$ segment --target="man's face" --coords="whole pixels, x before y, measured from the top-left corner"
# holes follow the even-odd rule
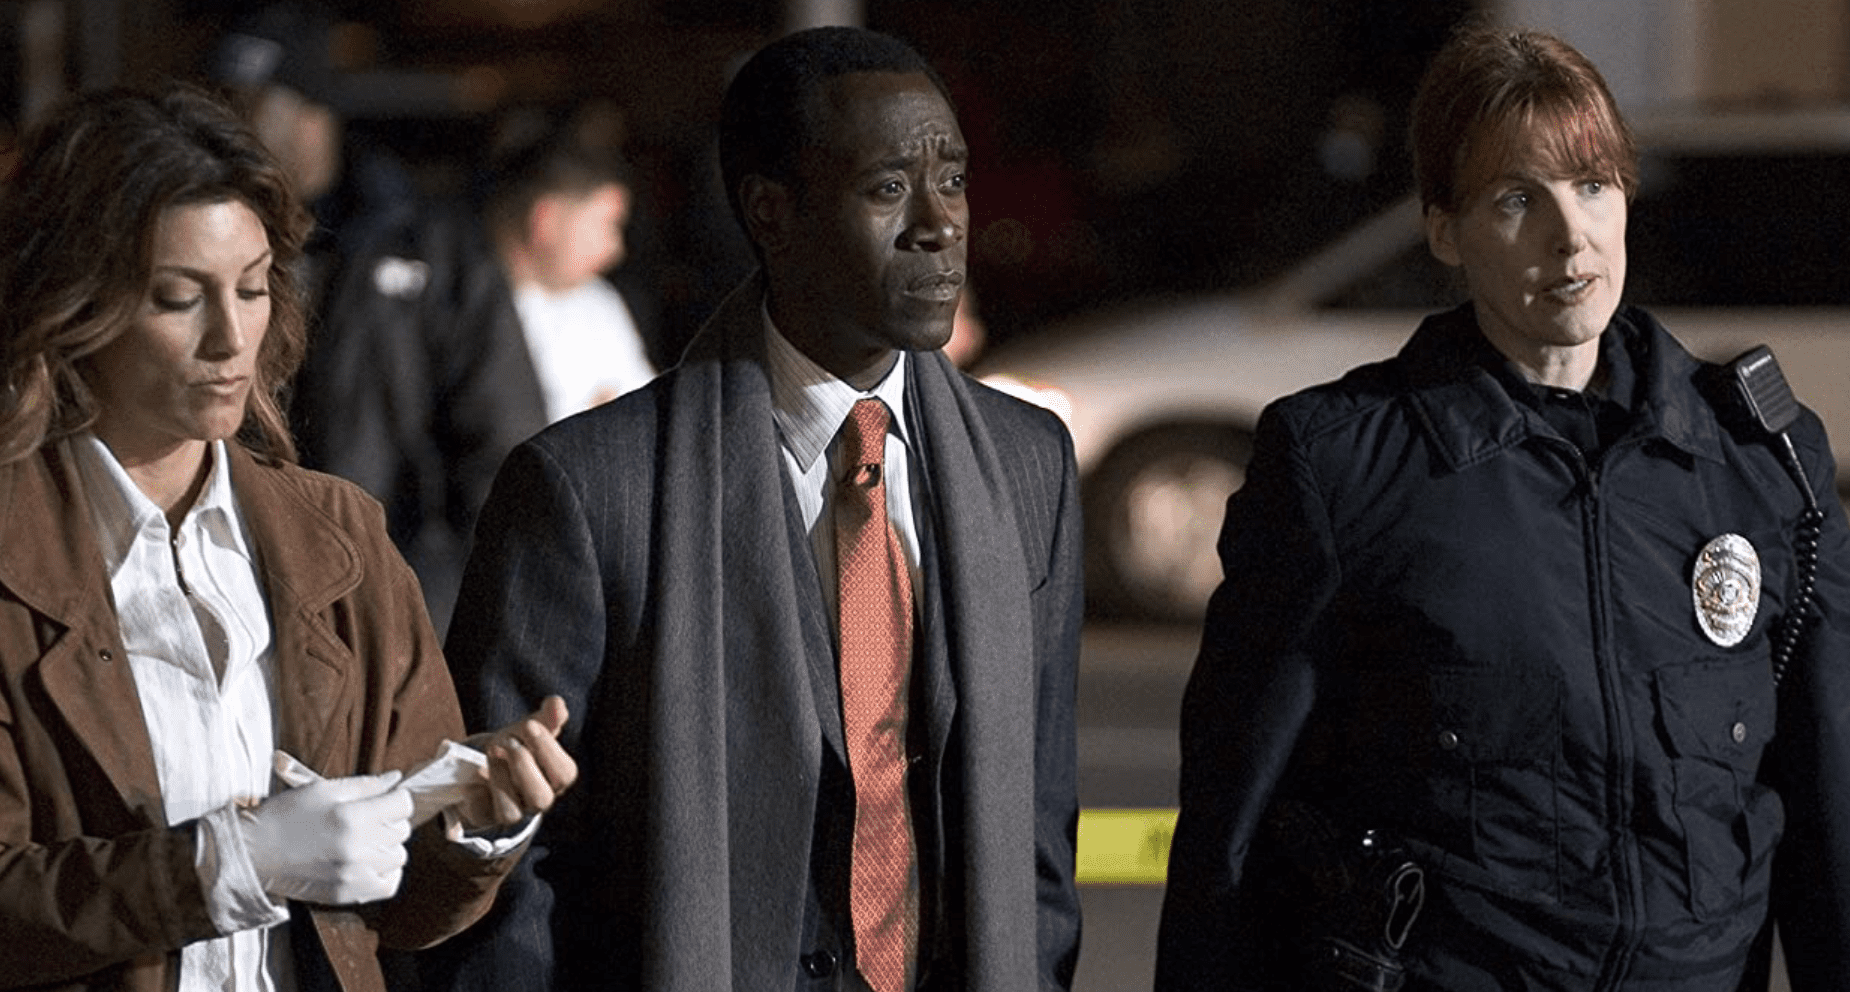
[[[334,187],[342,167],[341,151],[342,129],[340,118],[327,106],[310,99],[286,87],[273,85],[262,88],[253,112],[252,127],[286,170],[303,202],[312,202]]]
[[[924,73],[852,73],[829,81],[818,96],[817,126],[798,163],[803,186],[787,202],[787,236],[766,251],[774,318],[780,330],[817,363],[846,380],[889,368],[895,350],[930,350],[942,347],[949,337],[965,277],[969,215],[965,197],[967,149],[951,107]]]
[[[564,292],[579,287],[622,262],[625,247],[623,231],[629,215],[629,197],[625,187],[613,182],[582,193],[557,193],[541,197],[533,209],[531,249],[538,282],[549,291]]]

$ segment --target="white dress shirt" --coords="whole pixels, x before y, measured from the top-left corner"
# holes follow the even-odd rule
[[[920,456],[913,444],[904,401],[905,369],[909,356],[902,350],[887,375],[869,391],[862,391],[825,370],[804,355],[777,331],[766,313],[767,364],[772,392],[773,414],[780,435],[786,468],[794,485],[801,518],[809,536],[830,617],[836,617],[839,583],[832,512],[836,483],[850,470],[838,440],[841,427],[858,400],[871,397],[883,400],[891,415],[884,453],[887,511],[905,553],[913,589],[921,589],[919,518],[921,512],[913,494],[913,461]],[[923,596],[913,595],[915,616],[922,606]]]
[[[541,385],[549,422],[554,422],[642,386],[656,375],[632,315],[619,291],[601,276],[569,291],[554,293],[532,284],[515,289],[514,301],[529,354]]]
[[[200,819],[196,859],[210,917],[225,936],[188,945],[181,950],[180,992],[290,992],[295,986],[288,940],[288,906],[264,893],[236,822],[236,804],[256,802],[269,794],[274,746],[274,659],[270,619],[252,546],[232,493],[222,440],[210,446],[208,477],[198,500],[172,532],[162,511],[140,490],[101,440],[85,433],[74,446],[150,739],[168,826]]]

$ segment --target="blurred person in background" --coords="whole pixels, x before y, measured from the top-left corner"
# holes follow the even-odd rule
[[[1415,101],[1411,135],[1431,252],[1462,272],[1470,302],[1424,321],[1397,357],[1274,403],[1262,416],[1245,485],[1230,501],[1219,549],[1226,579],[1214,596],[1182,711],[1181,810],[1170,857],[1155,986],[1161,990],[1363,988],[1426,990],[1666,990],[1712,992],[1767,988],[1771,923],[1777,922],[1793,990],[1850,989],[1850,539],[1821,422],[1797,404],[1784,436],[1750,422],[1720,368],[1694,359],[1649,313],[1624,304],[1627,214],[1639,171],[1632,138],[1598,72],[1576,51],[1548,34],[1477,29],[1457,35],[1431,64]]]
[[[581,141],[574,120],[566,118],[510,141],[485,166],[486,178],[470,196],[444,203],[368,245],[365,262],[331,285],[317,333],[296,386],[295,408],[306,463],[358,482],[385,504],[389,531],[419,576],[433,620],[442,631],[448,624],[473,522],[500,462],[511,448],[553,420],[640,384],[651,373],[630,314],[599,274],[620,261],[630,194],[614,152]]]
[[[377,504],[352,484],[299,468],[278,396],[305,348],[297,266],[308,221],[275,160],[229,109],[190,87],[148,93],[120,90],[80,97],[52,113],[25,138],[19,168],[0,194],[0,393],[0,987],[260,992],[321,988],[383,990],[378,947],[424,947],[459,930],[486,909],[544,809],[576,778],[576,767],[555,739],[567,716],[559,699],[468,743],[453,688],[411,572],[389,541]],[[438,769],[449,773],[434,794],[422,784]]]
[[[330,285],[343,279],[347,266],[357,263],[370,270],[381,263],[366,250],[374,241],[417,221],[418,197],[411,174],[393,153],[350,132],[346,125],[347,81],[340,64],[340,20],[333,8],[308,0],[280,0],[254,5],[234,19],[210,50],[206,67],[208,80],[225,89],[263,142],[278,159],[316,221],[305,245],[303,283],[312,323]],[[390,270],[373,277],[390,279]]]
[[[968,380],[943,356],[968,267],[967,151],[942,82],[918,54],[896,39],[855,28],[792,33],[760,50],[739,71],[724,96],[719,148],[736,221],[748,231],[763,268],[735,289],[674,367],[639,391],[551,427],[510,454],[485,508],[446,648],[468,711],[487,719],[551,692],[590,718],[565,738],[588,778],[542,826],[535,853],[484,923],[435,953],[451,971],[438,987],[464,989],[798,989],[1007,991],[1070,989],[1080,936],[1073,847],[1077,816],[1074,699],[1081,611],[1079,484],[1070,439],[1054,415]]]
[[[549,423],[607,401],[646,383],[655,374],[638,321],[621,292],[604,276],[626,261],[626,232],[634,197],[625,166],[610,148],[590,145],[583,125],[558,126],[543,114],[517,112],[502,126],[504,150],[495,156],[488,226],[513,293],[524,337],[542,388]]]

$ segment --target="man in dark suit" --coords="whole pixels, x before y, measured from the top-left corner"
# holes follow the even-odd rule
[[[499,725],[555,692],[582,718],[562,738],[583,769],[580,785],[547,819],[532,855],[488,923],[449,952],[456,986],[495,989],[1006,991],[1069,988],[1078,945],[1074,699],[1081,602],[1079,505],[1071,440],[1054,416],[963,378],[942,355],[967,269],[966,147],[941,79],[899,41],[859,29],[825,28],[791,35],[758,52],[727,89],[721,128],[722,167],[733,208],[753,241],[762,269],[723,303],[677,366],[644,389],[544,431],[508,458],[482,515],[446,649],[472,724]]]

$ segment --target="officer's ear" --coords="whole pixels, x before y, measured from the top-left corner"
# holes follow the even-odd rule
[[[788,188],[783,184],[754,173],[745,177],[740,184],[740,202],[749,236],[766,256],[775,255],[788,247],[792,239],[794,204]]]
[[[1463,263],[1457,246],[1455,234],[1455,217],[1436,206],[1427,206],[1424,211],[1424,225],[1430,252],[1434,257],[1447,266],[1456,268]]]

